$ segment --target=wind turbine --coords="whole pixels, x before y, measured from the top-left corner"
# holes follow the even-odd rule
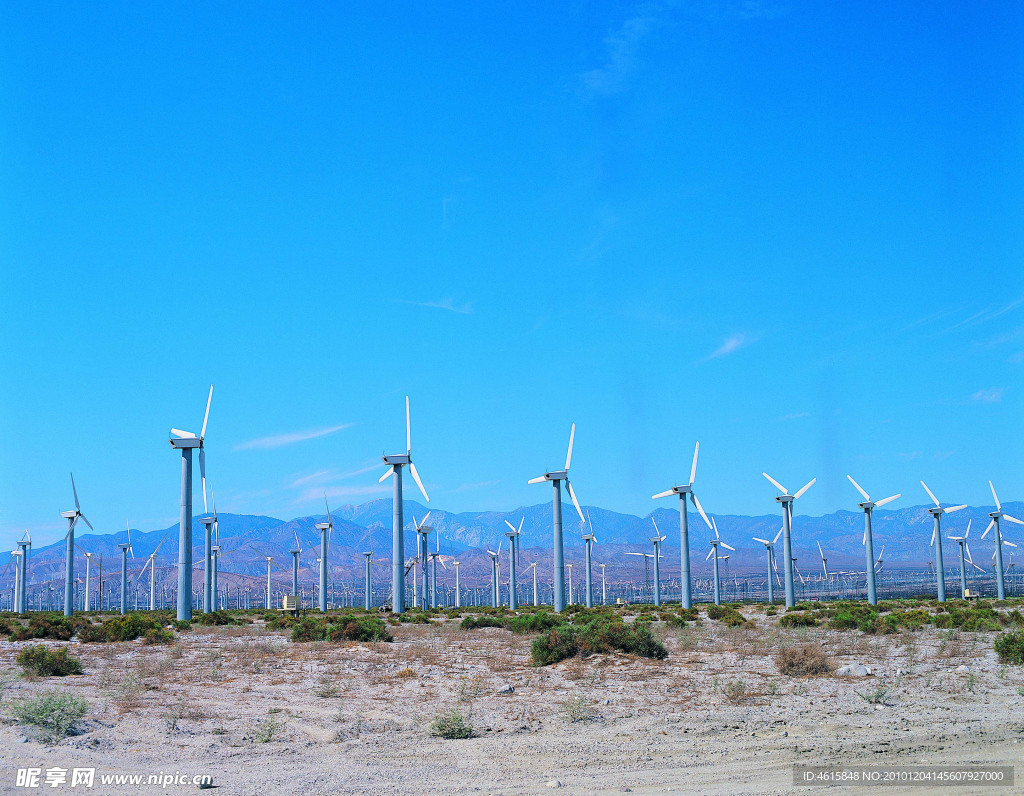
[[[923,481],[919,481],[936,506],[927,510],[934,516],[934,529],[930,544],[936,547],[936,558],[937,598],[939,602],[944,602],[946,598],[941,537],[940,518],[945,514],[951,513],[966,508],[967,504],[949,507],[943,509],[939,501]]]
[[[491,559],[492,567],[492,607],[498,607],[499,603],[499,560],[503,539],[499,543],[497,551],[492,551],[488,549],[487,552]]]
[[[645,569],[644,591],[647,592],[650,588],[649,563],[649,559],[654,558],[653,554],[638,552],[626,552],[625,555],[640,556],[644,557]]]
[[[820,542],[816,542],[819,549],[819,554],[822,562],[823,570],[823,580],[828,580],[827,559],[824,555]]]
[[[773,484],[782,494],[776,496],[775,500],[781,504],[783,511],[784,572],[785,576],[785,599],[787,608],[795,606],[795,590],[793,574],[791,531],[792,531],[793,502],[798,499],[816,482],[816,477],[795,493],[790,495],[788,490],[764,471],[763,476]]]
[[[327,516],[327,521],[322,523],[316,523],[315,528],[320,531],[321,539],[319,563],[319,586],[320,592],[319,596],[320,612],[326,612],[328,607],[327,598],[327,561],[330,539],[333,529],[333,523],[326,494],[324,494]]]
[[[872,529],[871,520],[873,510],[899,498],[901,494],[896,494],[878,501],[872,501],[868,494],[851,476],[846,476],[851,483],[863,497],[864,501],[858,504],[865,514],[865,528],[862,543],[865,548],[867,581],[867,593],[869,605],[877,605],[877,593],[875,577],[876,566],[874,562]]]
[[[64,616],[69,617],[73,616],[74,545],[74,529],[79,519],[83,520],[90,529],[95,530],[81,511],[72,473],[71,478],[76,510],[61,512],[61,517],[68,520],[68,530],[65,538],[66,546],[65,590],[64,599]]]
[[[368,530],[367,534],[370,544],[370,550],[363,553],[365,560],[365,579],[364,610],[369,611],[372,606],[372,565],[374,561],[372,530]]]
[[[712,526],[715,536],[714,540],[709,540],[711,547],[708,555],[705,560],[714,556],[714,581],[713,586],[714,604],[721,605],[720,574],[718,549],[719,545],[728,550],[735,552],[735,549],[720,539],[716,521],[712,516]]]
[[[267,563],[267,576],[266,599],[266,609],[271,611],[272,605],[272,584],[271,586],[272,566],[280,570],[285,571],[273,561],[272,557],[267,555],[250,544],[249,547],[261,557],[265,559]]]
[[[215,498],[215,493],[211,485],[211,494],[213,513],[213,529],[214,539],[210,549],[211,555],[211,596],[210,605],[213,612],[217,611],[219,607],[218,586],[219,559],[221,552],[221,547],[219,543],[219,526]]]
[[[299,596],[298,585],[298,581],[299,559],[302,552],[302,547],[296,532],[293,528],[293,536],[295,540],[295,548],[289,551],[292,556],[292,592],[291,596]]]
[[[203,567],[204,573],[203,608],[204,613],[209,613],[214,610],[212,597],[213,583],[212,565],[213,561],[213,551],[212,530],[216,516],[209,514],[207,502],[205,472],[202,479],[202,486],[204,509],[204,514],[194,519],[204,525],[204,563]],[[201,450],[200,456],[202,461],[205,457]]]
[[[678,485],[667,491],[653,495],[651,499],[657,499],[675,494],[680,498],[681,573],[681,586],[682,604],[684,608],[688,609],[692,608],[692,590],[690,572],[690,554],[688,538],[688,517],[686,500],[688,495],[710,530],[712,525],[692,489],[695,478],[699,448],[699,440],[695,446],[689,482],[684,485]]]
[[[606,563],[602,563],[598,565],[601,569],[602,579],[602,605],[607,605],[606,577]]]
[[[429,547],[428,537],[433,528],[425,524],[431,513],[429,510],[421,522],[417,522],[413,515],[417,546],[417,560],[422,566],[422,581],[420,599],[420,608],[429,609],[428,569]],[[415,582],[415,571],[414,573],[414,584]]]
[[[31,551],[31,547],[32,543],[29,531],[26,528],[25,538],[17,543],[20,558],[17,563],[20,569],[20,581],[21,587],[20,596],[18,600],[18,613],[22,615],[26,615],[28,609],[27,582],[28,570],[28,561]]]
[[[437,564],[439,560],[443,568],[447,571],[447,568],[440,553],[440,532],[438,531],[435,536],[436,548],[435,552],[429,554],[431,565],[431,608],[438,608],[437,595]]]
[[[527,483],[532,484],[551,481],[553,489],[553,584],[554,610],[560,612],[566,608],[565,583],[565,570],[562,527],[561,482],[564,481],[571,500],[579,515],[582,524],[586,521],[568,477],[574,440],[575,424],[571,426],[570,437],[564,469],[560,471],[550,471],[539,477],[531,479]]]
[[[534,562],[526,568],[529,569],[533,569],[533,604],[535,607],[539,605],[537,577],[537,567],[539,562]]]
[[[779,530],[774,539],[770,541],[763,538],[753,537],[754,541],[762,543],[766,549],[768,560],[768,602],[770,606],[774,601],[774,593],[772,581],[773,567],[776,579],[778,579],[777,566],[774,550],[774,546],[783,532],[784,527]]]
[[[21,562],[24,557],[24,549],[20,542],[19,542],[14,550],[11,551],[11,556],[0,577],[1,578],[6,575],[7,570],[13,562],[15,566],[15,581],[12,604],[11,608],[12,612],[21,613],[21,598],[23,585]]]
[[[1011,543],[1002,541],[1000,521],[1003,518],[1016,524],[1024,525],[1022,521],[1003,512],[1001,508],[1001,504],[991,481],[988,481],[996,504],[996,511],[988,514],[991,519],[989,524],[981,538],[985,538],[989,531],[994,529],[996,581],[997,593],[997,599],[1005,600],[1004,572],[1002,554],[1002,543],[1011,546],[1016,546]]]
[[[168,530],[149,558],[146,564],[140,572],[137,580],[141,580],[147,567],[151,568],[149,611],[155,610],[155,562],[158,551],[166,539],[169,532]],[[86,587],[88,591],[88,562],[87,569]]]
[[[393,488],[392,602],[392,612],[403,613],[405,609],[405,569],[402,467],[407,466],[425,500],[430,502],[411,457],[411,430],[409,404],[409,399],[406,395],[406,415],[407,449],[406,454],[382,456],[383,461],[389,468],[379,480],[381,483],[389,477],[394,477]]]
[[[121,564],[120,601],[120,614],[125,615],[127,608],[127,556],[130,551],[133,559],[135,558],[131,543],[130,534],[130,527],[126,519],[127,542],[117,544],[122,553]]]
[[[179,528],[177,620],[182,621],[191,620],[192,612],[192,451],[198,447],[201,478],[205,483],[205,452],[204,443],[214,385],[211,384],[202,428],[198,437],[193,433],[172,428],[170,442],[172,448],[182,451],[181,491]]]
[[[965,547],[966,549],[966,558],[970,562],[970,553],[967,547],[967,540],[970,530],[972,521],[969,519],[966,531],[963,536],[952,536],[946,537],[958,543],[959,547],[960,565],[961,599],[964,599],[967,586],[966,583],[965,558]],[[939,519],[936,518],[936,524]]]
[[[83,606],[83,610],[87,612],[90,610],[90,573],[93,553],[85,551],[78,547],[76,542],[75,548],[86,558],[85,590]]]
[[[588,508],[587,516],[587,520],[590,527],[590,534],[582,534],[582,538],[585,543],[585,583],[586,587],[585,604],[587,608],[593,608],[592,567],[592,552],[593,544],[597,541],[592,525]]]
[[[660,530],[653,516],[651,517],[656,531],[656,536],[648,540],[653,543],[654,549],[654,603],[657,607],[661,605],[660,570],[660,561],[661,555],[660,546],[666,537],[660,534]]]
[[[517,608],[517,570],[519,562],[519,539],[525,519],[525,514],[521,519],[518,528],[510,523],[507,519],[503,520],[510,530],[505,534],[510,540],[510,608],[514,610]]]

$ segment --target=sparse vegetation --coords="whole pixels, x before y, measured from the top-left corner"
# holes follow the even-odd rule
[[[144,636],[144,643],[148,645],[169,644],[174,642],[175,637],[173,632],[160,628],[152,628],[147,630]]]
[[[1024,630],[1017,630],[998,634],[994,644],[994,648],[1000,662],[1005,664],[1024,665]]]
[[[258,722],[253,730],[253,741],[256,743],[268,743],[279,736],[284,727],[284,722],[274,718],[268,718]]]
[[[561,709],[567,721],[571,723],[586,722],[594,719],[591,709],[593,701],[582,695],[577,694],[566,698],[561,703]]]
[[[812,612],[797,611],[785,613],[779,620],[779,625],[783,627],[815,627],[818,623],[817,619]]]
[[[451,710],[438,714],[431,723],[430,734],[433,736],[451,740],[467,739],[473,736],[474,731],[467,717],[462,714],[456,707]]]
[[[834,663],[820,646],[815,644],[803,644],[791,647],[785,647],[778,652],[775,658],[776,664],[781,674],[792,676],[823,675],[832,673],[836,668]]]
[[[79,675],[83,673],[83,668],[80,660],[71,656],[66,647],[54,650],[42,645],[29,645],[20,651],[16,658],[17,662],[26,673],[41,677]]]
[[[57,691],[43,692],[35,697],[25,699],[15,703],[12,708],[12,717],[20,724],[33,728],[41,741],[48,744],[57,743],[69,734],[75,723],[84,717],[88,711],[88,703],[82,698]]]
[[[883,685],[879,685],[875,690],[867,693],[855,692],[868,703],[874,705],[885,704],[885,700],[889,693],[889,689]]]
[[[667,649],[652,635],[648,624],[638,620],[629,625],[616,617],[597,615],[582,625],[564,624],[554,628],[536,638],[531,647],[531,658],[534,665],[544,666],[578,655],[584,656],[619,651],[648,658],[663,659],[668,656]]]
[[[293,626],[290,638],[291,642],[305,642],[328,641],[336,642],[345,641],[372,642],[379,641],[392,642],[394,637],[388,632],[387,627],[379,617],[368,615],[346,615],[330,617],[330,621],[322,616],[306,617]]]
[[[720,621],[728,627],[735,627],[743,625],[747,622],[740,612],[733,607],[725,605],[716,605],[712,604],[707,607],[707,615],[709,619]]]

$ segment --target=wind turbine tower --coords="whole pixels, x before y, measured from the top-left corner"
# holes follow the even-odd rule
[[[424,609],[430,609],[428,581],[429,547],[428,537],[433,528],[425,524],[431,513],[430,510],[421,522],[417,523],[415,516],[413,516],[417,547],[417,560],[422,566],[422,580],[420,598],[420,606]],[[414,585],[415,583],[415,570],[414,572]]]
[[[389,468],[378,481],[382,483],[387,477],[393,477],[393,524],[392,557],[392,612],[401,614],[405,609],[405,566],[402,468],[407,465],[417,485],[427,502],[429,500],[415,466],[411,459],[411,431],[409,405],[409,399],[406,395],[406,415],[407,449],[406,454],[382,456],[383,461]]]
[[[785,599],[787,608],[794,607],[796,602],[794,580],[791,536],[793,509],[793,502],[798,499],[816,482],[816,477],[794,494],[789,494],[788,490],[764,471],[763,476],[773,484],[782,494],[776,496],[775,500],[781,504],[783,511],[784,572],[785,576]]]
[[[958,536],[950,536],[949,539],[958,542],[960,559],[960,571],[961,599],[965,597],[966,587],[965,554],[965,547],[967,547],[967,540],[971,526],[971,520],[969,519],[966,531],[962,537]],[[967,548],[966,556],[967,560],[971,560],[970,555],[969,548]]]
[[[988,513],[991,519],[986,531],[982,535],[983,540],[990,530],[994,530],[995,551],[994,555],[996,574],[997,600],[1005,600],[1004,573],[1002,551],[1002,545],[1017,546],[1012,543],[1004,541],[1001,536],[1000,519],[1005,519],[1016,524],[1024,525],[1022,521],[1003,512],[1001,508],[1001,504],[991,481],[988,481],[996,504],[996,511]]]
[[[935,504],[933,508],[927,509],[934,517],[934,528],[931,542],[936,548],[935,558],[936,566],[937,598],[940,603],[946,601],[941,535],[940,520],[943,515],[957,511],[967,507],[967,504],[949,507],[943,509],[939,501],[925,483],[921,481],[922,486]]]
[[[774,567],[776,579],[778,577],[777,572],[777,567],[774,550],[774,546],[783,532],[783,528],[781,528],[772,541],[753,536],[754,541],[762,543],[766,549],[768,560],[768,581],[767,585],[768,591],[768,604],[771,605],[774,601],[774,591],[772,577]]]
[[[192,612],[192,453],[194,449],[199,448],[199,460],[202,479],[205,483],[205,453],[204,442],[213,390],[211,383],[202,429],[198,437],[193,433],[172,428],[169,442],[174,449],[181,451],[182,457],[180,509],[179,518],[178,586],[177,599],[177,621],[191,620]]]
[[[212,564],[213,558],[213,528],[215,517],[208,511],[205,476],[202,480],[202,486],[204,509],[204,515],[194,518],[204,526],[204,563],[203,568],[204,574],[203,607],[204,614],[214,611],[212,598],[213,584]]]
[[[690,572],[690,554],[688,538],[688,527],[687,494],[710,530],[712,526],[692,488],[694,483],[699,449],[699,440],[695,446],[690,475],[689,484],[675,486],[669,490],[652,496],[652,500],[676,494],[680,499],[681,574],[681,594],[683,607],[689,610],[692,606],[692,588]]]
[[[330,539],[333,529],[333,523],[329,509],[326,493],[325,494],[325,506],[327,513],[327,521],[322,523],[316,523],[315,528],[320,531],[321,539],[321,554],[319,558],[319,606],[321,612],[326,612],[328,607],[327,598],[327,562]],[[269,576],[269,563],[268,565],[268,578]]]
[[[120,606],[120,612],[122,615],[126,614],[127,606],[127,555],[130,552],[134,561],[135,556],[131,545],[130,532],[130,528],[126,519],[127,543],[119,543],[118,546],[122,553],[121,560]]]
[[[711,549],[705,560],[714,556],[713,566],[714,570],[713,595],[714,602],[717,606],[721,604],[720,569],[720,559],[718,553],[718,547],[719,545],[728,550],[735,551],[735,549],[724,542],[720,538],[715,519],[712,517],[712,526],[715,536],[714,540],[710,540]]]
[[[902,494],[896,494],[878,501],[872,501],[866,492],[849,474],[847,477],[851,483],[863,497],[864,501],[857,505],[865,512],[865,528],[862,543],[865,547],[867,582],[867,594],[869,605],[877,605],[876,574],[876,567],[873,552],[873,544],[871,518],[874,508],[879,507],[899,498]]]
[[[571,427],[570,437],[564,470],[558,471],[550,471],[539,477],[528,480],[529,484],[551,481],[553,489],[553,582],[554,610],[560,612],[566,608],[565,579],[565,569],[562,526],[561,491],[561,482],[565,481],[566,489],[579,515],[582,524],[586,521],[568,477],[574,440],[575,423]]]
[[[660,547],[666,537],[660,534],[660,531],[652,515],[652,522],[656,530],[656,536],[650,539],[654,547],[654,603],[657,607],[661,605],[660,570],[660,560],[661,556]]]
[[[516,611],[517,605],[517,580],[516,557],[517,549],[516,540],[517,532],[514,528],[504,534],[510,539],[509,562],[509,608]]]
[[[65,538],[66,544],[65,591],[64,600],[64,616],[69,617],[73,615],[74,546],[74,530],[78,520],[82,519],[90,529],[94,530],[88,520],[81,512],[72,472],[71,477],[76,510],[61,512],[61,516],[68,520],[68,530]]]
[[[149,610],[151,611],[155,610],[155,562],[158,551],[166,539],[169,532],[168,531],[154,550],[150,555],[146,564],[141,571],[137,580],[141,580],[147,567],[151,568]],[[88,562],[87,565],[87,577],[86,581],[88,590]]]

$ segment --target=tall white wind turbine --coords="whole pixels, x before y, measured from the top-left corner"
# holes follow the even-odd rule
[[[787,608],[795,606],[795,592],[791,534],[792,530],[793,508],[794,501],[800,498],[816,481],[815,477],[794,494],[789,494],[788,490],[765,472],[761,474],[778,489],[782,494],[775,496],[776,501],[781,504],[783,511],[784,572],[785,578],[785,599]]]

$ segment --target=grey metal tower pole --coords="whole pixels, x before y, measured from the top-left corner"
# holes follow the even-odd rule
[[[533,565],[533,604],[536,608],[539,604],[539,599],[537,577],[537,567]]]
[[[607,605],[606,577],[606,569],[605,565],[602,565],[602,605]]]
[[[499,603],[498,568],[498,560],[496,556],[491,556],[492,560],[492,607],[498,607]]]
[[[552,479],[553,493],[553,599],[555,611],[560,612],[564,610],[566,605],[564,555],[563,546],[561,496],[561,481]]]
[[[872,506],[864,504],[861,505],[865,512],[865,546],[867,566],[866,568],[867,576],[867,597],[870,605],[877,605],[877,599],[876,582],[874,568],[873,543],[871,522]]]
[[[267,574],[266,607],[268,611],[272,609],[271,578],[271,563],[268,559],[267,565],[268,569]]]
[[[182,447],[181,493],[180,498],[178,566],[177,621],[190,621],[192,617],[192,453],[193,447]]]
[[[372,601],[371,568],[372,564],[370,555],[366,555],[365,593],[364,598],[364,609],[368,611],[371,609]]]
[[[219,546],[213,550],[212,557],[211,595],[211,606],[214,612],[219,609],[218,580],[219,554]]]
[[[424,610],[429,610],[430,606],[429,595],[428,570],[429,570],[429,551],[428,537],[426,533],[420,532],[417,534],[418,544],[418,555],[420,562],[422,577],[420,600],[420,607]]]
[[[28,546],[27,542],[19,542],[18,545],[21,549],[21,554],[19,557],[18,565],[20,572],[20,588],[18,598],[18,606],[17,610],[20,615],[27,615],[27,570]]]
[[[683,492],[679,496],[681,501],[680,512],[681,563],[681,597],[682,607],[686,609],[692,608],[692,596],[690,572],[690,555],[688,535],[687,493]]]
[[[592,539],[586,539],[585,548],[586,559],[585,563],[586,571],[586,587],[585,604],[587,608],[593,608],[592,568]]]
[[[654,598],[656,606],[661,606],[660,572],[660,541],[655,540],[654,545]]]
[[[121,570],[120,599],[120,612],[122,615],[126,614],[127,606],[127,559],[128,547],[125,545],[120,545],[122,551]]]
[[[994,523],[995,545],[996,580],[997,598],[999,601],[1005,600],[1005,591],[1001,533],[1000,524],[1001,511],[989,514]]]
[[[793,577],[792,548],[791,541],[792,496],[784,495],[775,498],[782,504],[783,512],[784,569],[785,579],[785,594],[786,608],[795,607],[795,591]]]
[[[459,572],[459,567],[458,562],[454,562],[455,570],[455,607],[461,607],[460,581]]]
[[[774,594],[772,578],[773,573],[772,562],[772,553],[771,549],[767,549],[768,559],[768,603],[769,605],[773,604],[774,598]]]
[[[714,557],[713,558],[714,581],[713,588],[713,598],[715,606],[721,604],[720,590],[719,565],[719,559],[717,547],[717,544],[713,544]]]
[[[964,598],[967,586],[966,585],[965,557],[964,548],[964,541],[959,541],[960,568],[961,598],[962,600]]]
[[[205,528],[204,561],[204,597],[203,604],[205,613],[209,613],[213,610],[212,603],[212,520],[207,521],[204,517],[203,524]]]
[[[150,566],[151,572],[150,593],[149,610],[151,611],[155,610],[155,557]]]
[[[437,608],[437,592],[436,588],[437,572],[437,559],[436,555],[431,558],[431,593],[430,608]]]
[[[87,556],[86,559],[85,594],[84,592],[83,609],[86,612],[90,610],[90,579],[91,559]]]
[[[321,528],[321,551],[319,571],[319,603],[320,611],[326,612],[327,608],[327,562],[328,528]]]
[[[938,601],[942,602],[946,601],[946,591],[945,586],[941,530],[940,523],[940,519],[943,512],[942,508],[933,508],[929,510],[934,519],[934,528],[936,551],[936,574],[937,596]]]
[[[67,536],[66,553],[65,584],[64,607],[64,616],[71,617],[73,613],[73,580],[74,570],[73,566],[74,548],[74,525],[77,518],[68,518],[69,528]]]
[[[292,583],[291,596],[299,596],[298,585],[298,567],[300,551],[296,549],[290,551],[293,557],[292,568]]]
[[[393,465],[394,469],[393,478],[393,538],[392,561],[392,612],[398,614],[403,613],[405,609],[404,534],[402,475],[402,465]]]
[[[517,577],[515,547],[515,535],[510,535],[510,569],[509,592],[509,607],[514,611],[517,607]]]

